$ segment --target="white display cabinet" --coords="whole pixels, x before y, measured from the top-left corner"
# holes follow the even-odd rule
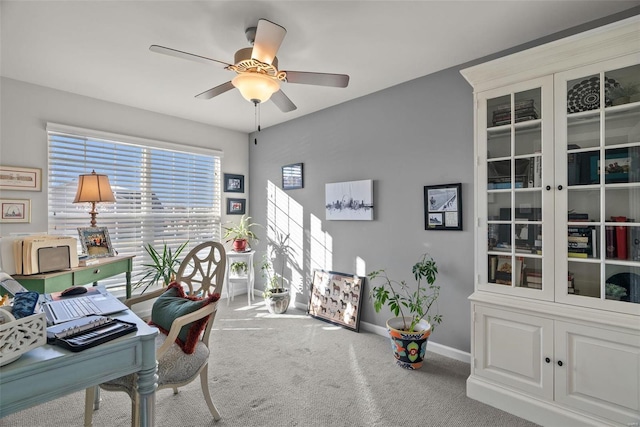
[[[475,292],[471,297],[472,323],[472,365],[467,387],[468,396],[543,425],[629,426],[640,422],[640,17],[635,17],[463,70],[462,74],[474,88],[476,181]]]

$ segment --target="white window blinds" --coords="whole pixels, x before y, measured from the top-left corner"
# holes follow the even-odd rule
[[[137,275],[150,260],[144,248],[149,243],[160,251],[165,243],[174,251],[188,239],[189,244],[181,256],[197,244],[210,240],[219,241],[221,216],[220,161],[221,153],[196,148],[191,153],[188,147],[130,137],[49,124],[47,128],[49,149],[48,186],[49,201],[48,226],[50,234],[78,236],[77,227],[90,227],[90,203],[73,203],[80,174],[95,173],[108,175],[116,202],[98,204],[97,227],[107,227],[113,248],[121,255],[135,255],[133,279],[135,285]],[[110,287],[118,285],[124,290],[124,276],[102,282]]]

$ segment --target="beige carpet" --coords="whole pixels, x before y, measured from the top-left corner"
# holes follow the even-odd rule
[[[197,379],[174,396],[171,390],[161,390],[156,396],[156,426],[377,426],[382,427],[405,426],[488,426],[531,427],[536,425],[468,398],[465,394],[465,381],[470,372],[467,364],[431,353],[421,371],[408,371],[394,365],[388,339],[368,332],[355,333],[307,316],[303,311],[290,308],[286,314],[278,316],[269,315],[261,300],[247,308],[245,298],[239,296],[228,306],[222,301],[212,331],[212,351],[209,374],[212,397],[223,418],[217,423],[213,422],[204,402]],[[0,427],[83,426],[84,395],[83,391],[0,419]],[[94,415],[94,426],[130,426],[130,401],[124,393],[103,392],[101,407]]]

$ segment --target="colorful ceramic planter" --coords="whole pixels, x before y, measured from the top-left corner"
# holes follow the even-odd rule
[[[403,368],[413,370],[421,368],[424,360],[428,338],[431,333],[431,326],[426,320],[422,320],[417,324],[414,332],[409,332],[402,330],[403,326],[403,317],[390,318],[386,323],[391,342],[392,350],[397,364]],[[406,323],[410,323],[409,319]]]

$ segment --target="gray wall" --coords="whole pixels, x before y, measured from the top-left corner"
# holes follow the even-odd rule
[[[445,320],[432,337],[432,341],[469,352],[469,311],[466,299],[473,291],[473,224],[473,176],[472,89],[455,69],[427,76],[257,133],[257,145],[250,143],[251,216],[259,223],[266,224],[268,180],[281,186],[281,165],[304,162],[304,188],[286,193],[304,208],[305,253],[309,252],[309,229],[312,215],[322,220],[322,229],[332,237],[332,270],[347,273],[356,273],[356,259],[361,258],[365,264],[365,272],[385,267],[390,277],[412,281],[411,268],[422,253],[428,252],[437,260],[440,273],[437,281],[442,287],[439,305]],[[363,179],[374,179],[374,221],[325,221],[324,192],[326,183]],[[462,183],[463,231],[425,231],[424,226],[423,189],[425,185],[454,183]],[[386,310],[376,315],[368,299],[368,284],[362,302],[361,320],[382,325],[390,315]],[[312,272],[305,258],[305,289],[311,280]],[[297,303],[306,305],[308,293],[306,288],[297,298]],[[318,97],[323,91],[340,89],[314,89]],[[264,239],[257,248],[265,250]]]
[[[296,295],[296,304],[306,306],[313,270],[308,261],[311,217],[322,220],[322,228],[333,238],[332,269],[339,272],[364,274],[355,266],[358,258],[365,262],[365,273],[382,268],[393,278],[414,283],[410,268],[422,253],[428,252],[436,259],[439,269],[438,283],[442,286],[439,308],[445,319],[431,337],[431,341],[466,352],[470,352],[470,312],[467,298],[474,291],[473,182],[473,91],[459,73],[460,69],[639,14],[640,8],[636,7],[624,12],[562,32],[373,94],[250,135],[251,206],[250,214],[256,222],[265,224],[267,216],[267,185],[269,181],[281,187],[281,165],[304,162],[304,188],[285,192],[304,210],[304,256],[302,292]],[[324,207],[325,183],[374,179],[374,221],[326,221]],[[424,231],[423,186],[428,185],[462,182],[464,231]],[[387,310],[376,315],[368,298],[370,286],[366,283],[360,320],[382,326],[391,315]],[[264,238],[257,246],[259,259],[267,246]],[[309,96],[322,96],[322,90],[340,89],[309,89]],[[257,288],[263,283],[258,274]]]
[[[0,237],[17,232],[47,232],[47,144],[46,123],[50,122],[187,145],[221,150],[225,152],[222,162],[222,172],[248,174],[248,149],[245,134],[173,117],[108,102],[2,77],[0,84],[2,88],[0,102],[0,165],[42,168],[43,183],[42,192],[2,191],[0,198],[30,199],[32,203],[32,223],[0,224]],[[245,184],[245,192],[250,188]]]

